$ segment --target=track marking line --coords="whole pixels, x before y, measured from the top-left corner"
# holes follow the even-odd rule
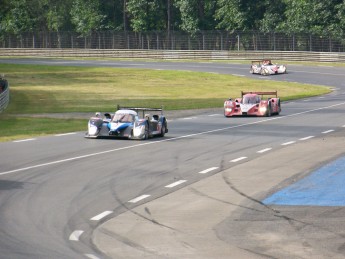
[[[26,139],[13,141],[15,143],[25,142],[32,141],[36,140],[36,138],[28,138],[30,139]]]
[[[301,112],[283,116],[276,117],[272,117],[256,121],[228,127],[220,128],[212,130],[191,134],[167,139],[164,139],[152,142],[146,142],[129,146],[98,152],[80,156],[73,157],[65,159],[44,163],[22,168],[20,168],[8,171],[1,172],[0,175],[5,175],[9,174],[28,170],[41,167],[62,163],[77,160],[91,157],[119,151],[129,149],[153,144],[157,144],[170,141],[174,141],[186,138],[190,138],[196,136],[208,134],[227,130],[253,125],[263,123],[269,121],[276,120],[285,119],[289,117],[295,117],[304,114],[322,110],[333,108],[338,106],[345,105],[345,102],[332,105],[318,108]]]
[[[73,135],[78,133],[76,132],[71,132],[69,133],[65,133],[53,135],[57,137],[64,136]]]
[[[92,254],[84,254],[85,256],[91,259],[100,259],[100,258]]]
[[[297,141],[289,141],[291,142],[287,142],[280,144],[283,146],[289,145],[294,143]]]
[[[132,203],[136,203],[146,198],[150,197],[150,195],[142,195],[129,201],[128,202]]]
[[[182,120],[188,120],[197,119],[197,117],[185,117],[187,118],[182,118]]]
[[[209,168],[199,172],[199,174],[205,174],[214,170],[218,169],[220,167],[213,167]]]
[[[167,188],[172,188],[186,182],[188,180],[181,180],[177,181],[168,185],[164,186]]]
[[[234,163],[245,159],[248,157],[241,157],[234,159],[229,162],[232,162]]]
[[[309,137],[299,138],[301,139],[298,139],[302,141],[307,140],[315,137],[313,136],[307,136]]]
[[[322,132],[322,134],[326,134],[334,131],[332,128],[331,130],[329,130]]]
[[[272,150],[272,148],[267,148],[257,151],[257,153],[262,153]]]
[[[112,211],[105,211],[91,218],[90,220],[94,221],[98,221],[112,213],[114,212]]]
[[[69,240],[74,241],[79,241],[80,236],[85,232],[81,230],[77,230],[73,232],[72,232],[69,238]]]

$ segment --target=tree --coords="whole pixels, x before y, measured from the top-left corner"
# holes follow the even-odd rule
[[[286,6],[283,0],[275,0],[274,4],[271,4],[269,0],[266,6],[265,11],[261,20],[259,23],[259,30],[263,32],[266,32],[279,31],[279,26],[286,18],[284,14],[286,10]]]
[[[218,0],[218,5],[215,16],[218,22],[217,28],[224,29],[231,31],[240,30],[244,31],[249,30],[258,30],[260,27],[260,22],[264,17],[267,6],[272,5],[271,1],[267,0],[258,1],[254,0]]]
[[[181,17],[181,22],[180,29],[187,32],[194,33],[199,30],[210,30],[214,29],[215,21],[214,17],[216,8],[216,1],[208,0],[176,0],[175,5],[178,9],[180,13]]]
[[[158,0],[127,0],[127,10],[130,20],[130,24],[134,32],[153,31],[157,31],[167,30],[167,11],[168,9],[167,2]]]
[[[99,30],[104,28],[102,21],[103,22],[106,16],[101,14],[100,10],[99,1],[97,0],[74,0],[70,13],[71,15],[71,19],[72,23],[75,27],[76,31],[83,36],[87,36],[93,31]]]
[[[0,22],[0,28],[5,32],[9,33],[18,34],[22,32],[32,31],[35,27],[35,19],[31,17],[29,8],[27,8],[27,4],[26,0],[18,0],[16,1],[12,1],[8,2],[8,10],[4,15]]]
[[[285,4],[286,4],[285,19],[279,26],[282,29],[290,33],[310,33],[321,34],[329,33],[329,31],[336,22],[336,15],[337,6],[343,2],[342,0],[322,1],[324,0],[284,0]]]

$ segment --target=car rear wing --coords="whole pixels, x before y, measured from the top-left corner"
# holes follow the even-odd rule
[[[241,93],[242,99],[244,95],[247,94],[255,94],[263,96],[264,95],[268,95],[272,96],[273,95],[277,98],[278,96],[277,91],[273,91],[259,92],[249,92],[241,91]]]
[[[163,105],[161,108],[157,108],[141,107],[126,107],[118,105],[117,106],[117,110],[133,110],[137,112],[137,113],[142,112],[143,116],[142,114],[143,118],[145,114],[147,111],[157,111],[161,113],[162,116],[163,114]]]

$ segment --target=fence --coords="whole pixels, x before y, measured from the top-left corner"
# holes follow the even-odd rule
[[[10,94],[9,86],[8,81],[0,78],[0,113],[7,108],[8,104],[9,104]]]
[[[190,51],[186,50],[182,51],[172,50],[132,50],[110,49],[32,49],[17,48],[13,49],[7,48],[0,48],[0,56],[16,56],[20,57],[24,56],[29,57],[63,57],[80,58],[84,57],[105,58],[119,58],[142,59],[173,60],[248,60],[263,59],[267,58],[276,60],[297,61],[328,62],[345,62],[345,53],[341,52],[307,52],[273,51],[206,51],[198,50]]]
[[[164,32],[160,31],[154,32],[139,32],[100,31],[91,33],[87,37],[82,37],[75,32],[30,32],[17,35],[0,35],[0,48],[38,48],[87,49],[131,49],[154,50],[206,50],[229,51],[300,51],[323,52],[345,52],[345,40],[338,38],[334,38],[330,36],[305,34],[266,33],[256,32],[239,32],[217,31],[200,31],[193,34],[178,31]]]

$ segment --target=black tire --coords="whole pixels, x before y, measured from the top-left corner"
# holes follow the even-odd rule
[[[261,75],[265,76],[269,75],[269,73],[267,69],[266,68],[262,68],[261,71]]]
[[[160,136],[163,137],[165,136],[166,128],[166,123],[164,122],[161,129],[161,133]]]
[[[272,113],[271,109],[271,105],[268,105],[268,107],[266,113],[266,117],[270,117]]]
[[[281,107],[280,100],[278,102],[278,110],[277,115],[279,115],[281,111]]]
[[[145,133],[143,137],[144,140],[147,140],[149,137],[149,127],[148,122],[145,126]]]
[[[128,138],[130,141],[133,137],[133,130],[131,130],[129,136],[128,134]]]

